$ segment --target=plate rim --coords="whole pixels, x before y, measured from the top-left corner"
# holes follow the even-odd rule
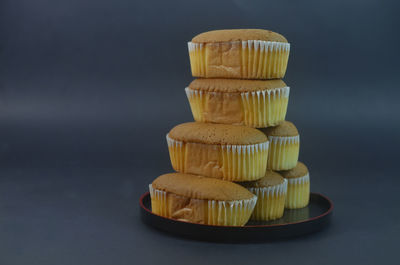
[[[334,209],[334,205],[331,199],[323,194],[314,192],[310,192],[310,196],[311,194],[319,196],[328,201],[329,205],[329,209],[323,213],[317,216],[303,220],[295,222],[285,223],[280,224],[256,225],[233,226],[210,225],[204,224],[187,222],[183,221],[162,216],[154,213],[144,205],[143,201],[145,197],[150,196],[150,192],[148,191],[143,194],[139,197],[139,202],[141,209],[146,211],[147,213],[167,220],[184,224],[188,224],[198,226],[208,227],[221,228],[232,228],[236,229],[257,228],[268,228],[285,227],[293,225],[297,225],[299,224],[312,222],[316,220],[320,219],[332,213],[333,209]]]

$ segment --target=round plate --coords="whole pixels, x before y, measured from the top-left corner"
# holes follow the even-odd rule
[[[141,196],[140,201],[141,218],[143,222],[156,228],[175,235],[201,240],[212,241],[234,242],[241,241],[254,241],[279,239],[307,234],[317,231],[328,225],[331,218],[333,208],[333,204],[331,200],[321,194],[315,193],[310,193],[310,203],[306,208],[291,210],[285,209],[284,216],[280,219],[274,221],[262,222],[256,222],[250,221],[244,227],[232,226],[217,226],[191,223],[168,218],[152,213],[151,208],[151,201],[149,191]]]

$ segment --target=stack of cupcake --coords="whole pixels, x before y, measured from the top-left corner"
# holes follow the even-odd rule
[[[172,166],[177,173],[164,174],[150,184],[150,192],[153,212],[162,216],[190,222],[214,225],[229,225],[244,226],[248,220],[267,221],[282,218],[285,208],[295,209],[307,206],[309,199],[309,174],[306,166],[298,161],[299,149],[299,134],[293,123],[285,120],[290,88],[281,80],[285,73],[289,55],[290,45],[282,35],[266,30],[248,29],[250,30],[221,30],[206,32],[196,36],[188,43],[192,75],[197,78],[185,89],[195,122],[179,124],[166,135]]]

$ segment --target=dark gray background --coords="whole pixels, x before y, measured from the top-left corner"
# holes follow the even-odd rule
[[[361,264],[396,263],[400,231],[398,158],[399,144],[399,32],[400,21],[398,1],[367,0],[313,1],[218,1],[38,0],[0,0],[0,264],[206,264],[243,264],[251,262],[282,264]],[[174,238],[150,229],[141,223],[138,214],[138,198],[156,176],[171,171],[164,135],[177,123],[193,120],[183,89],[191,80],[186,42],[199,32],[226,28],[266,28],[282,33],[292,45],[285,82],[292,88],[287,118],[297,124],[302,140],[300,159],[310,167],[313,190],[328,195],[335,203],[333,223],[329,229],[308,237],[262,244],[214,244]]]

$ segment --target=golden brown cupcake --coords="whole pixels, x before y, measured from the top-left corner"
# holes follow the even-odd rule
[[[253,127],[263,127],[276,126],[285,119],[290,89],[281,79],[269,80],[255,80],[233,79],[196,79],[186,88],[186,92],[195,121],[242,125]]]
[[[300,143],[300,139],[298,131],[294,124],[288,121],[285,121],[278,125],[278,126],[259,129],[266,134],[270,142],[268,162],[268,168],[274,170],[288,170],[294,168],[296,165],[298,160]]]
[[[268,169],[264,177],[256,181],[249,182],[245,182],[239,183],[248,189],[251,192],[257,196],[257,202],[250,220],[263,221],[275,220],[282,217],[284,213],[285,200],[287,191],[287,180],[280,175],[276,172],[269,170]]]
[[[167,135],[167,141],[172,165],[175,170],[182,173],[188,173],[223,179],[231,181],[247,181],[256,180],[264,176],[267,164],[269,139],[260,131],[256,129],[243,126],[205,123],[197,122],[190,122],[175,126]]]
[[[290,46],[285,37],[277,33],[268,30],[256,29],[233,29],[231,30],[216,30],[203,33],[196,36],[188,44],[192,74],[194,77],[217,78],[231,78],[254,79],[272,79],[283,78],[285,74],[289,55]]]
[[[250,217],[256,203],[257,197],[246,189],[239,185],[231,182],[196,175],[177,173],[163,174],[153,181],[149,186],[151,198],[152,211],[156,214],[166,217],[183,221],[211,225],[240,226],[244,226]]]
[[[310,181],[308,168],[301,162],[298,162],[295,168],[286,171],[282,171],[278,172],[288,181],[288,187],[287,196],[285,204],[285,208],[293,209],[302,208],[308,205],[309,201],[310,189]]]

